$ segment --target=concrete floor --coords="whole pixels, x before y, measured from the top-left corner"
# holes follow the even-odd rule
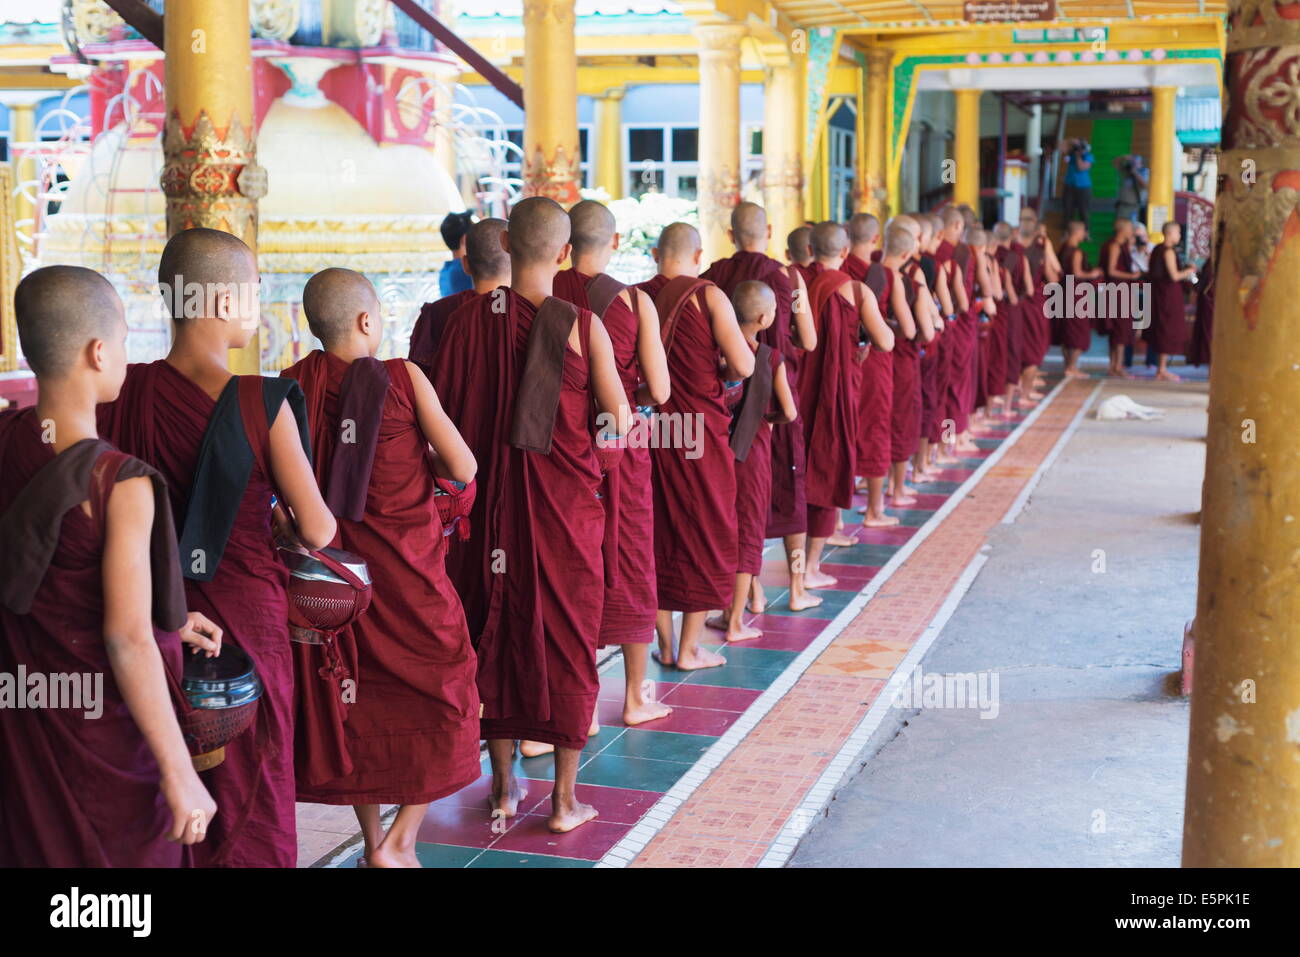
[[[988,672],[998,675],[1000,712],[990,721],[973,709],[893,710],[862,756],[863,763],[803,840],[789,866],[1071,866],[1116,867],[1179,865],[1188,719],[1187,700],[1166,693],[1179,667],[1183,624],[1194,615],[1200,497],[1205,450],[1207,383],[1108,382],[1093,404],[1119,391],[1168,413],[1162,422],[1098,422],[1088,414],[1046,474],[1014,524],[999,526],[990,537],[987,562],[921,665],[926,674]],[[1104,551],[1105,572],[1094,572],[1098,550]]]

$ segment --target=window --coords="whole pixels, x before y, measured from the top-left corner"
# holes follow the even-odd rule
[[[855,180],[854,157],[856,141],[855,132],[830,125],[828,129],[828,146],[827,153],[830,163],[830,218],[842,222],[846,221],[855,213],[853,195]]]
[[[672,196],[690,199],[696,198],[698,190],[698,127],[652,126],[635,125],[624,127],[625,172],[628,195],[638,197],[653,190]]]

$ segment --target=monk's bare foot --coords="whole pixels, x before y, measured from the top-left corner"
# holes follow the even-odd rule
[[[671,655],[665,655],[658,649],[651,651],[651,656],[656,662],[665,667],[675,667],[675,661]]]
[[[1108,372],[1108,377],[1126,379],[1133,377],[1123,368],[1119,368],[1117,369],[1113,369]]]
[[[564,833],[575,829],[585,823],[594,819],[597,815],[597,810],[589,805],[575,801],[572,805],[553,812],[547,819],[547,826],[553,833]]]
[[[918,498],[914,495],[903,493],[903,494],[891,496],[889,500],[891,507],[898,508],[906,508],[919,502]]]
[[[974,452],[979,451],[978,445],[973,440],[964,440],[957,445],[957,451]]]
[[[388,848],[382,844],[369,857],[368,866],[376,868],[422,868],[413,848],[404,854]]]
[[[519,803],[523,801],[527,795],[527,789],[520,784],[517,779],[512,776],[509,782],[504,785],[494,779],[489,803],[494,817],[512,818],[516,815]]]
[[[926,469],[914,472],[912,479],[913,483],[918,484],[924,484],[933,482],[938,480],[938,471]]]
[[[589,737],[595,736],[600,733],[600,726],[594,714],[593,719],[588,732]]]
[[[728,629],[726,636],[727,642],[736,642],[754,639],[762,636],[762,631],[755,627],[741,623],[736,627]]]
[[[625,701],[623,716],[624,723],[629,726],[633,726],[660,719],[672,713],[672,708],[654,700],[655,684],[653,680],[647,679],[641,683],[639,702]]]
[[[1159,381],[1179,382],[1182,381],[1181,377],[1177,374],[1166,371],[1164,372],[1157,372],[1154,378]]]
[[[520,753],[523,757],[530,758],[553,753],[555,749],[554,745],[541,742],[529,741],[520,741]]]
[[[726,664],[726,659],[722,655],[703,648],[699,648],[689,655],[678,655],[677,668],[681,670],[698,670],[722,666]]]
[[[836,578],[819,570],[810,570],[805,573],[805,586],[810,589],[827,588],[832,588],[839,582]]]
[[[725,632],[728,628],[727,619],[723,613],[717,613],[707,618],[705,622],[706,627]]]
[[[875,528],[896,526],[900,524],[900,519],[895,516],[890,516],[883,513],[879,515],[865,514],[862,524],[864,528]]]
[[[791,595],[788,603],[791,610],[796,612],[810,609],[819,606],[824,602],[822,597],[805,593],[799,596]]]
[[[1039,375],[1034,378],[1032,385],[1034,389],[1044,388],[1047,382],[1043,376]]]
[[[761,588],[751,592],[747,607],[750,612],[754,614],[762,614],[765,610],[767,602],[765,592]]]
[[[856,537],[843,533],[837,532],[827,538],[827,545],[833,546],[844,547],[852,546],[858,544]]]

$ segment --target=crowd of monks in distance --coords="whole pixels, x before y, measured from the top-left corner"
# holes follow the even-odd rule
[[[494,780],[483,826],[514,815],[524,795],[514,758],[555,752],[549,828],[565,833],[596,817],[575,791],[580,752],[595,729],[598,648],[621,645],[626,677],[625,724],[651,723],[669,714],[646,679],[649,658],[681,670],[726,667],[715,646],[760,635],[745,618],[767,602],[758,581],[765,540],[780,537],[789,567],[791,610],[814,608],[836,580],[820,566],[827,544],[852,544],[858,529],[894,525],[922,482],[975,448],[973,425],[1037,403],[1048,344],[1062,344],[1072,374],[1091,329],[1046,315],[1046,287],[1067,272],[1092,277],[1073,225],[1059,256],[1032,212],[987,232],[968,209],[805,225],[788,235],[787,263],[769,257],[770,229],[762,207],[742,202],[730,218],[735,255],[706,265],[695,227],[666,224],[654,252],[658,275],[628,286],[605,274],[620,239],[607,207],[530,198],[468,229],[463,258],[474,289],[425,305],[411,337],[410,359],[381,360],[382,308],[368,279],[346,268],[328,268],[307,281],[302,306],[320,347],[278,377],[232,376],[227,356],[250,342],[258,325],[256,256],[234,235],[198,227],[175,234],[160,257],[159,282],[207,290],[197,307],[173,298],[173,345],[157,362],[126,364],[124,307],[110,282],[84,267],[42,267],[21,280],[14,299],[22,348],[40,389],[35,407],[0,413],[0,673],[106,675],[100,716],[60,708],[0,708],[0,864],[34,866],[294,866],[296,801],[353,806],[364,838],[363,866],[416,866],[415,837],[428,805],[476,781],[485,739]],[[216,657],[233,645],[250,658],[264,688],[253,726],[230,743],[218,767],[196,771],[173,707],[184,656]],[[290,575],[283,556],[329,546],[365,560],[373,590],[370,607],[328,647],[290,640]]]

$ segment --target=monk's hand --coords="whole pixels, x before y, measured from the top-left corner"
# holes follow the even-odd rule
[[[273,536],[276,543],[280,547],[295,551],[303,551],[303,545],[298,536],[296,528],[286,509],[278,503],[272,511],[272,518]]]
[[[208,828],[217,811],[217,805],[192,767],[172,778],[164,776],[161,785],[163,796],[172,814],[172,826],[166,838],[170,841],[186,845],[198,844],[205,839]]]
[[[207,657],[214,657],[220,653],[223,632],[221,628],[201,613],[190,611],[184,626],[180,630],[179,635],[182,642],[193,646],[193,654],[203,649]]]

